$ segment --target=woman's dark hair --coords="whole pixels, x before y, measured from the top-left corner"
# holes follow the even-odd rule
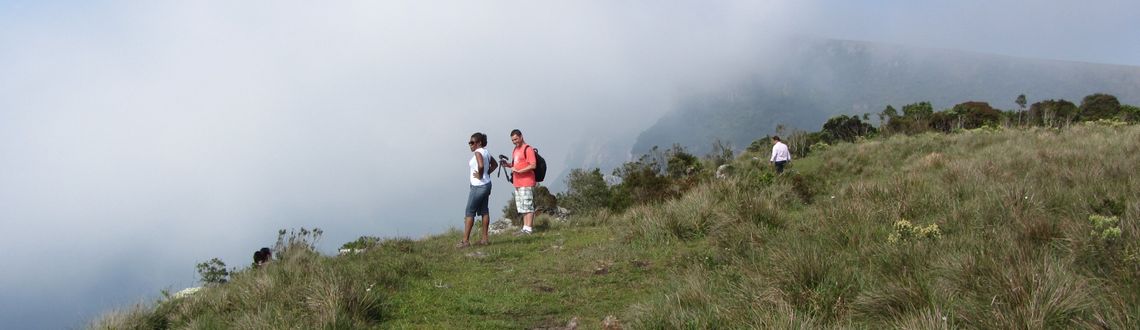
[[[510,134],[510,136],[516,136],[516,135],[521,137],[522,136],[522,132],[518,129],[513,129]]]
[[[774,136],[771,138],[775,141],[782,141],[779,136]]]
[[[475,132],[477,133],[472,134],[471,139],[477,143],[482,147],[486,147],[487,143],[487,136],[484,134],[480,132]]]
[[[264,247],[254,253],[254,262],[256,265],[260,265],[270,261],[272,257],[272,251],[268,248]]]

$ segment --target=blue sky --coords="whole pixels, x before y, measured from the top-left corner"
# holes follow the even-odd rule
[[[252,250],[273,244],[277,228],[323,227],[326,252],[361,235],[419,237],[457,227],[465,193],[466,140],[474,130],[489,133],[492,153],[508,153],[507,131],[520,127],[555,165],[586,136],[633,137],[671,107],[680,89],[711,87],[780,58],[771,42],[787,34],[861,40],[1060,60],[1140,65],[1140,4],[1133,1],[813,1],[382,1],[311,2],[298,1],[0,1],[0,225],[8,235],[0,243],[0,258],[7,263],[0,277],[0,328],[75,328],[104,311],[154,299],[160,290],[194,286],[196,263],[218,256],[232,266],[245,265]],[[505,188],[493,191],[492,208],[500,209],[510,195]]]

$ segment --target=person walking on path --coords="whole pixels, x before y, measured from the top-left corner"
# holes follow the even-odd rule
[[[537,163],[534,149],[526,143],[520,130],[515,129],[510,132],[511,141],[515,147],[512,154],[513,159],[511,163],[504,162],[500,165],[506,168],[510,168],[513,174],[513,184],[515,188],[514,197],[518,213],[523,216],[523,227],[520,234],[529,234],[533,232],[533,222],[535,209],[534,204],[534,188],[537,184],[535,170]]]
[[[775,166],[777,175],[782,173],[787,163],[792,159],[787,145],[782,142],[779,136],[774,136],[772,139],[774,143],[770,160]]]
[[[464,248],[470,245],[469,241],[475,216],[482,215],[482,238],[478,244],[485,245],[489,243],[489,198],[492,186],[490,173],[494,172],[497,166],[490,156],[490,152],[486,149],[487,141],[487,135],[477,132],[470,137],[468,144],[473,154],[469,162],[469,173],[470,189],[466,205],[464,235],[462,241],[457,244],[457,248]]]

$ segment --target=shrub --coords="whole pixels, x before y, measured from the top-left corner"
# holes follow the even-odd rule
[[[1047,100],[1035,103],[1031,106],[1028,114],[1030,122],[1038,126],[1055,127],[1061,127],[1066,126],[1077,119],[1080,111],[1077,106],[1070,102],[1065,100]]]
[[[534,204],[537,213],[554,213],[558,207],[558,198],[545,186],[536,186],[534,189]]]
[[[666,162],[666,172],[669,178],[674,179],[680,179],[698,174],[703,170],[703,166],[700,160],[695,156],[687,152],[683,147],[678,144],[674,144],[673,147],[665,152]],[[727,156],[731,161],[731,149],[726,149],[722,144],[720,153],[727,152]],[[715,154],[718,147],[715,143],[713,149]],[[719,139],[716,143],[721,143]]]
[[[770,149],[772,142],[770,134],[763,137],[758,139],[757,139],[750,143],[746,148],[746,152],[759,153]]]
[[[925,101],[915,103],[904,105],[902,109],[904,117],[909,117],[919,119],[925,119],[934,113],[932,103]]]
[[[633,205],[656,203],[679,195],[679,191],[673,188],[669,179],[662,175],[661,163],[651,154],[641,156],[638,161],[624,163],[620,168],[614,170],[614,176],[621,178],[621,182],[614,187],[614,209],[620,210]]]
[[[1123,121],[1131,123],[1135,123],[1140,122],[1140,107],[1135,106],[1131,105],[1122,105],[1119,117]]]
[[[1093,229],[1090,235],[1106,243],[1107,244],[1119,238],[1121,234],[1121,230],[1118,226],[1120,220],[1115,216],[1103,216],[1094,214],[1089,216],[1089,221],[1093,224]]]
[[[909,135],[917,134],[925,132],[929,130],[929,123],[934,113],[933,108],[930,102],[918,102],[903,106],[902,111],[904,113],[900,116],[891,116],[887,113],[888,120],[886,124],[886,130],[892,133],[901,133]],[[893,110],[892,107],[887,110]]]
[[[1079,108],[1079,116],[1082,121],[1091,121],[1110,118],[1117,117],[1121,109],[1121,105],[1116,96],[1100,93],[1084,96]]]
[[[1002,118],[1001,112],[995,109],[985,102],[980,102],[972,101],[958,104],[953,107],[951,111],[957,118],[958,124],[958,128],[967,129],[971,129],[980,128],[986,126],[996,126]]]
[[[854,116],[840,115],[829,119],[822,127],[823,140],[828,143],[834,143],[839,141],[854,142],[857,137],[866,136],[877,131],[871,124],[861,121],[858,116]]]
[[[373,247],[380,243],[381,239],[377,237],[373,236],[360,236],[357,240],[345,243],[341,246],[340,250],[354,250],[359,251],[368,249]]]
[[[926,226],[916,226],[904,219],[895,222],[892,227],[893,231],[888,236],[888,242],[894,244],[922,239],[931,240],[936,240],[942,238],[942,233],[937,224],[932,223]]]
[[[201,283],[208,285],[213,285],[222,284],[227,282],[230,274],[230,271],[226,269],[226,266],[224,262],[217,258],[212,258],[211,260],[197,264],[197,270]]]
[[[946,110],[942,112],[936,112],[930,115],[930,118],[928,124],[930,129],[943,133],[951,133],[959,126],[955,124],[959,121],[957,121],[955,115]]]
[[[827,150],[830,146],[831,145],[823,141],[819,141],[812,145],[811,145],[809,149],[813,152],[821,152]]]
[[[566,180],[567,188],[566,192],[558,194],[558,199],[563,207],[567,208],[577,213],[586,213],[601,209],[610,208],[613,203],[611,190],[600,171],[600,169],[596,168],[590,171],[579,169],[573,169],[568,176]]]

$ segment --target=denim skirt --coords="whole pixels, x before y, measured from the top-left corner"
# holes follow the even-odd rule
[[[486,183],[488,184],[477,186],[471,184],[469,195],[467,200],[465,216],[468,217],[473,217],[479,215],[489,215],[489,198],[492,187],[492,183]]]

